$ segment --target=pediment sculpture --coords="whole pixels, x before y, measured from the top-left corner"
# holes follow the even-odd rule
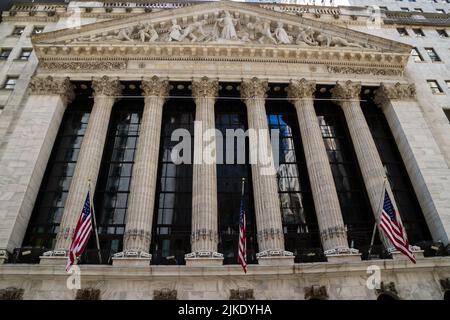
[[[282,21],[276,21],[255,16],[246,21],[227,10],[223,10],[213,17],[207,17],[187,23],[178,22],[176,18],[167,23],[141,22],[135,25],[128,26],[115,30],[106,31],[99,34],[85,35],[68,41],[65,43],[96,42],[118,42],[141,43],[173,42],[188,43],[219,43],[228,44],[249,43],[279,45],[296,45],[310,47],[348,47],[376,49],[373,45],[366,43],[360,43],[326,33],[308,26],[288,26]]]

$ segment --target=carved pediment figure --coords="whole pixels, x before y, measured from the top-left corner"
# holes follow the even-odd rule
[[[221,38],[225,40],[237,40],[237,34],[235,28],[236,24],[238,23],[238,19],[234,19],[229,12],[230,11],[225,11],[224,13],[224,17],[218,20],[219,24],[222,28],[221,34]]]
[[[298,45],[305,44],[311,46],[315,46],[319,45],[314,36],[314,32],[312,28],[310,27],[306,27],[308,28],[301,29],[299,30],[299,34],[297,35],[296,44],[300,44]]]
[[[169,30],[169,34],[168,41],[181,41],[182,32],[181,34],[182,29],[180,25],[178,25],[176,19],[172,20],[172,25]]]
[[[148,40],[149,42],[153,42],[157,40],[159,37],[158,33],[157,32],[152,24],[146,24],[140,26],[138,32],[139,40],[140,38],[141,42],[145,42]]]
[[[180,38],[180,42],[181,41],[185,39],[189,39],[192,42],[199,42],[205,40],[208,36],[205,32],[203,28],[204,24],[205,26],[207,22],[206,20],[200,20],[202,21],[197,21],[190,24],[184,29]]]
[[[283,26],[283,22],[279,21],[278,23],[277,21],[277,26],[275,30],[275,36],[279,43],[286,44],[290,44],[292,40],[291,39],[291,38],[287,33]]]

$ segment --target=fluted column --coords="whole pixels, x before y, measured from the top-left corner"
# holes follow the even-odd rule
[[[94,92],[94,103],[84,138],[82,144],[67,198],[64,211],[57,238],[56,246],[54,251],[46,254],[56,256],[62,256],[66,255],[71,243],[75,227],[80,215],[88,189],[88,182],[90,179],[91,187],[91,192],[95,191],[96,184],[108,128],[112,108],[117,96],[120,95],[121,87],[119,80],[111,79],[106,76],[102,78],[97,78],[92,81],[92,85]]]
[[[336,103],[340,105],[344,113],[360,168],[371,205],[373,213],[377,222],[380,237],[386,249],[390,251],[394,251],[394,248],[383,232],[379,225],[381,210],[381,202],[384,195],[383,184],[386,187],[396,210],[398,210],[389,182],[385,180],[386,174],[379,154],[363,112],[360,105],[360,98],[361,84],[357,82],[345,81],[347,82],[338,82],[332,90],[333,97]]]
[[[266,157],[272,152],[265,108],[265,99],[268,88],[267,81],[255,78],[241,82],[241,96],[247,107],[248,123],[250,142],[250,153],[255,213],[256,218],[259,252],[257,255],[259,264],[292,264],[294,258],[291,252],[285,251],[281,212],[277,185],[276,174],[272,157]]]
[[[314,82],[303,79],[291,82],[288,88],[288,95],[290,102],[294,104],[297,112],[300,130],[312,192],[320,232],[320,236],[325,255],[331,260],[336,258],[359,259],[359,255],[357,250],[349,248],[346,231],[341,211],[338,197],[328,157],[314,107],[313,98],[316,86]]]
[[[215,145],[215,136],[213,135],[208,139],[203,139],[204,133],[208,130],[215,130],[215,120],[214,107],[218,91],[218,81],[204,77],[192,82],[192,93],[196,104],[195,125],[197,129],[195,131],[193,175],[192,214],[191,253],[186,254],[186,265],[221,265],[223,260],[223,255],[217,252],[218,238],[217,183],[215,153],[213,162],[203,157],[205,148],[209,145]]]
[[[14,249],[20,247],[22,244],[38,193],[51,152],[56,137],[67,105],[74,97],[73,87],[70,82],[69,78],[59,78],[35,76],[31,79],[29,96],[13,130],[9,136],[3,150],[3,157],[0,157],[0,264],[7,259],[8,253],[12,253]]]
[[[114,255],[113,260],[114,265],[132,264],[133,265],[149,265],[151,257],[149,253],[154,209],[160,140],[163,109],[164,103],[169,92],[169,81],[154,76],[150,79],[143,79],[141,86],[145,100],[144,110],[141,121],[139,136],[133,168],[125,229],[123,251]]]

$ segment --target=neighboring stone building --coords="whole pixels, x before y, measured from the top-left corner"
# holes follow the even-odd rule
[[[0,29],[0,269],[0,299],[371,299],[391,297],[408,299],[448,299],[450,271],[450,126],[445,114],[450,107],[450,37],[449,3],[383,1],[381,9],[368,1],[349,1],[352,6],[321,6],[221,1],[137,1],[126,4],[112,1],[73,1],[63,4],[18,4],[3,13]],[[202,130],[213,128],[223,133],[230,129],[280,130],[280,164],[275,174],[268,174],[264,163],[252,162],[255,144],[244,143],[245,161],[213,164],[194,159],[215,142],[215,135],[202,142]],[[93,236],[80,261],[82,291],[67,289],[66,254],[90,184],[92,190],[101,249],[98,253]],[[414,265],[403,257],[378,232],[371,247],[373,229],[379,215],[384,185],[399,212],[418,262]],[[239,212],[242,198],[246,208],[248,274],[237,263]],[[194,163],[174,164],[171,154],[182,132],[193,134]],[[376,289],[366,282],[379,267],[381,284]],[[232,152],[244,149],[239,147],[224,150],[224,157],[234,159]],[[241,178],[247,182],[241,197]],[[199,128],[193,121],[203,121]]]

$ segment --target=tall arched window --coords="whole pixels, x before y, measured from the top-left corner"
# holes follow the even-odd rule
[[[161,136],[157,186],[155,204],[155,209],[152,228],[152,240],[151,244],[152,264],[185,264],[184,255],[190,252],[191,217],[192,213],[192,156],[190,163],[176,164],[172,161],[171,153],[173,148],[180,141],[172,141],[172,135],[175,130],[180,129],[188,130],[191,137],[191,155],[193,156],[193,146],[195,107],[194,101],[190,98],[191,94],[188,83],[172,83],[170,94],[171,98],[164,105]]]

